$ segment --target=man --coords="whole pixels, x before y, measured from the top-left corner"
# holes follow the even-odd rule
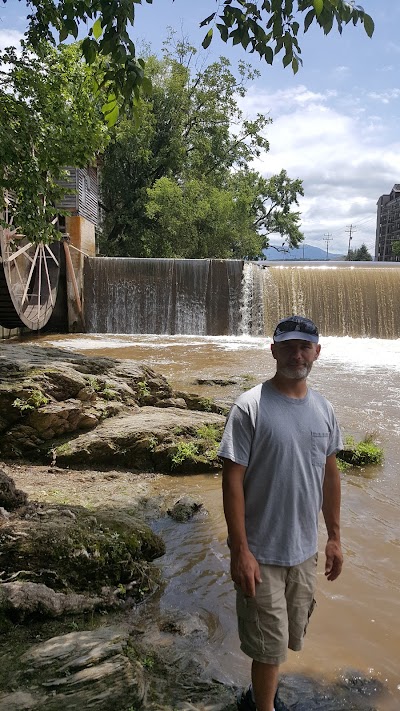
[[[277,690],[279,667],[287,658],[287,648],[299,651],[314,604],[318,542],[318,516],[322,507],[327,530],[325,574],[331,582],[341,573],[342,559],[340,540],[340,477],[336,463],[336,452],[342,448],[341,436],[331,404],[320,394],[308,388],[306,380],[320,353],[318,329],[310,319],[300,316],[282,319],[275,329],[271,351],[276,363],[276,373],[271,379],[242,394],[233,406],[228,416],[219,452],[223,460],[223,496],[231,558],[231,575],[236,587],[238,624],[241,649],[252,658],[252,683],[238,700],[239,711],[274,711],[278,711]]]

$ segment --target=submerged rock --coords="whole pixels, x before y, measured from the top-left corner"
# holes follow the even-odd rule
[[[206,515],[206,511],[204,508],[202,503],[189,496],[185,496],[178,499],[174,504],[167,512],[169,516],[178,522],[184,522],[189,520],[199,513]]]
[[[378,711],[372,700],[374,696],[376,701],[384,689],[379,681],[368,678],[362,677],[353,672],[347,678],[346,683],[344,679],[331,683],[324,683],[322,680],[302,675],[285,675],[280,682],[278,690],[278,697],[283,706],[283,711],[323,711]],[[353,683],[356,678],[357,682]]]

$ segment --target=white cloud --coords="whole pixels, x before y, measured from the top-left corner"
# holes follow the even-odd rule
[[[19,48],[20,42],[23,38],[23,34],[16,30],[10,29],[0,29],[0,51],[2,51],[7,47],[14,46]]]
[[[375,100],[380,101],[385,104],[391,103],[390,101],[398,99],[400,96],[400,88],[395,88],[382,92],[370,92],[366,95],[370,98]]]
[[[286,169],[290,177],[303,179],[305,195],[301,200],[302,224],[306,242],[323,247],[323,234],[332,233],[331,252],[347,252],[348,236],[345,230],[350,224],[357,225],[352,244],[355,248],[364,241],[372,251],[375,239],[376,203],[381,194],[389,192],[394,183],[399,181],[399,167],[400,145],[396,132],[390,134],[382,117],[369,112],[364,93],[362,111],[353,111],[358,97],[342,95],[332,92],[312,92],[305,85],[292,90],[281,90],[271,93],[253,89],[244,100],[243,107],[244,113],[269,112],[274,121],[266,130],[270,145],[270,151],[254,163],[254,167],[266,176]]]

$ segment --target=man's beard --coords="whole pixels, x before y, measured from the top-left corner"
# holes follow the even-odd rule
[[[301,380],[306,379],[310,372],[312,367],[312,363],[311,364],[298,367],[294,366],[290,366],[279,368],[279,373],[283,375],[284,377],[295,380]]]

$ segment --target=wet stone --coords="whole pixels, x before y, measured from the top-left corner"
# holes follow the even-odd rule
[[[377,711],[374,702],[382,692],[382,685],[378,680],[364,677],[353,673],[334,683],[326,684],[322,681],[317,679],[300,675],[288,675],[283,677],[278,690],[278,703],[276,711]]]

